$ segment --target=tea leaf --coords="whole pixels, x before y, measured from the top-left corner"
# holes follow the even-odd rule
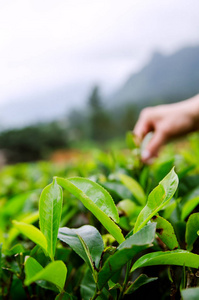
[[[145,274],[141,274],[134,282],[130,284],[124,294],[130,294],[134,292],[140,287],[146,284],[154,281],[158,279],[158,277],[154,277],[150,278],[146,275]]]
[[[34,258],[30,257],[26,260],[25,265],[25,275],[26,273],[25,285],[29,285],[34,282],[40,280],[45,280],[52,283],[56,285],[56,286],[59,290],[61,293],[63,291],[67,273],[67,269],[65,265],[62,261],[56,261],[52,262],[44,268],[34,259]]]
[[[175,265],[182,266],[184,265],[188,267],[197,268],[199,267],[199,255],[191,253],[187,251],[183,250],[172,250],[174,251],[170,251],[164,252],[160,251],[152,253],[147,254],[143,256],[135,262],[131,270],[131,272],[132,272],[138,268],[147,266],[160,265]]]
[[[96,285],[94,281],[91,273],[89,269],[86,272],[84,277],[81,283],[80,288],[81,295],[81,299],[92,299],[93,296],[96,289]],[[109,293],[105,288],[101,291],[103,292],[95,299],[100,300],[105,300],[109,299]]]
[[[118,214],[117,209],[109,193],[98,184],[87,179],[81,178],[70,178],[72,179],[57,178],[57,183],[71,193],[81,201],[87,209],[89,209],[103,225],[115,238],[119,242],[117,243],[122,243],[124,240],[124,238],[119,227],[108,217],[110,217],[117,222],[119,222],[119,218]]]
[[[199,198],[198,196],[194,198],[189,200],[183,205],[182,210],[181,216],[181,220],[185,220],[189,215],[197,206],[199,203]]]
[[[94,271],[94,266],[98,267],[100,261],[101,255],[104,249],[104,247],[101,235],[95,227],[89,225],[85,225],[77,229],[72,229],[65,227],[59,229],[59,231],[58,238],[69,245],[88,265],[90,268],[93,273]]]
[[[178,184],[178,178],[176,174],[173,168],[150,194],[146,205],[142,210],[139,215],[136,222],[134,229],[134,233],[135,233],[145,226],[145,225],[159,210],[163,208],[163,206],[169,202],[169,201],[173,196],[177,188]]]
[[[158,236],[169,249],[173,250],[179,248],[179,246],[174,230],[172,225],[165,219],[159,216],[155,216],[154,220],[150,220],[153,222],[156,222],[156,232]]]
[[[46,237],[47,243],[47,251],[51,259],[53,260],[54,258],[56,246],[58,231],[61,218],[62,204],[62,190],[58,184],[57,183],[55,179],[54,179],[52,184],[48,185],[42,192],[39,203],[39,207],[40,225],[41,231],[44,235]]]
[[[37,244],[45,250],[43,251],[47,251],[47,241],[45,237],[41,231],[33,225],[22,222],[13,221],[14,226],[24,235],[34,242],[36,244]]]
[[[73,300],[73,299],[77,300],[77,298],[72,296],[72,295],[69,294],[65,292],[61,292],[63,293],[58,294],[55,299],[56,300]]]
[[[4,245],[4,248],[9,249],[12,243],[18,235],[19,234],[19,230],[18,230],[14,227],[12,227],[8,232],[8,237],[5,241]],[[35,222],[39,219],[39,212],[36,211],[22,218],[17,219],[18,222],[22,222],[27,224],[31,224]]]
[[[125,174],[119,174],[119,177],[122,183],[131,191],[133,195],[137,200],[140,205],[145,205],[146,201],[146,196],[144,192],[142,187],[141,186],[136,180],[129,176]]]
[[[193,245],[195,241],[198,237],[197,231],[199,230],[199,213],[193,213],[189,218],[186,225],[186,230],[185,239],[187,246],[187,250],[191,251],[193,249]]]
[[[0,247],[0,280],[2,276],[2,245],[3,245],[1,242]]]
[[[122,244],[120,244],[115,253],[106,260],[102,268],[99,273],[98,280],[98,285],[100,289],[104,286],[111,277],[118,271],[130,260],[138,253],[143,250],[147,248],[153,242],[155,235],[155,230],[156,226],[155,222],[145,226],[145,227],[135,234],[126,239]]]
[[[198,300],[199,291],[199,287],[193,287],[195,288],[191,288],[185,289],[181,291],[182,299],[185,300]]]

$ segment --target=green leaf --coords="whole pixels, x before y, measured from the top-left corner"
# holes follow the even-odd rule
[[[132,193],[120,182],[110,181],[111,182],[107,181],[109,182],[104,182],[100,183],[112,196],[117,198],[119,197],[121,199],[127,199],[132,197]]]
[[[52,184],[48,185],[42,192],[39,203],[39,207],[40,225],[41,231],[44,235],[46,237],[47,243],[47,251],[51,259],[53,260],[54,258],[56,246],[57,238],[61,217],[62,207],[62,203],[63,199],[62,190],[58,184],[57,183],[55,179],[54,179]]]
[[[181,290],[186,288],[186,282],[187,284],[186,280],[187,282],[186,277],[187,277],[185,265],[183,265],[182,276],[182,278],[180,284],[180,290]]]
[[[111,196],[110,195],[103,187],[96,183],[88,179],[77,177],[76,178],[62,179],[62,183],[64,179],[64,181],[69,181],[73,186],[69,185],[68,188],[73,188],[74,185],[77,189],[72,189],[78,196],[80,191],[83,196],[87,196],[88,198],[92,200],[92,202],[96,204],[96,206],[108,216],[114,220],[117,224],[119,222],[119,218],[117,209]],[[62,186],[59,179],[61,179],[61,178],[57,178],[57,182]],[[76,190],[79,189],[79,191]]]
[[[17,244],[15,245],[11,248],[12,249],[6,250],[4,252],[6,256],[11,256],[21,253],[25,253],[26,251],[22,245],[21,244]]]
[[[140,287],[146,284],[154,281],[158,279],[158,277],[154,277],[150,278],[146,275],[145,274],[141,274],[135,281],[130,284],[124,294],[130,294],[134,292]]]
[[[121,291],[122,291],[122,287],[120,283],[115,283],[110,280],[108,282],[109,288],[109,292],[110,290],[114,290],[119,289]]]
[[[158,236],[169,249],[173,250],[179,248],[179,246],[174,230],[172,225],[168,221],[163,218],[159,216],[156,216],[150,221],[155,222],[156,222],[156,232]]]
[[[94,294],[96,289],[96,285],[94,281],[91,273],[90,270],[87,270],[83,279],[80,286],[81,299],[90,299],[92,298]],[[98,300],[105,300],[109,299],[109,292],[104,288],[102,291],[101,295],[96,298]]]
[[[199,287],[193,287],[195,288],[191,288],[185,289],[181,291],[182,299],[185,300],[198,300],[199,296]]]
[[[1,214],[2,214],[8,217],[9,216],[11,216],[16,215],[16,214],[21,212],[24,206],[25,201],[30,197],[33,192],[31,191],[32,192],[28,192],[21,194],[17,195],[7,201],[1,210]]]
[[[1,242],[0,247],[0,280],[2,276],[2,245],[3,245]]]
[[[26,273],[25,285],[29,285],[34,282],[40,280],[45,280],[49,282],[54,284],[59,290],[61,292],[63,291],[67,273],[67,269],[65,265],[62,261],[56,261],[52,262],[44,268],[34,259],[34,258],[30,257],[26,260],[25,265],[25,275]]]
[[[182,208],[181,219],[181,220],[185,220],[190,214],[197,206],[199,203],[199,197],[194,197],[196,198],[191,199],[184,204]]]
[[[146,196],[144,192],[142,187],[141,186],[136,180],[125,174],[119,174],[119,177],[122,183],[131,191],[133,195],[137,200],[140,205],[145,205],[146,201]]]
[[[135,204],[132,200],[128,199],[123,199],[125,200],[120,201],[117,206],[119,211],[120,212],[126,216],[131,218],[136,217],[137,217],[141,209],[141,207]]]
[[[33,225],[22,222],[13,221],[14,226],[24,235],[34,242],[36,244],[37,244],[45,250],[43,251],[47,251],[47,241],[45,237],[41,231]]]
[[[103,225],[113,236],[118,242],[118,243],[122,243],[124,240],[124,238],[119,227],[109,218],[110,217],[117,222],[119,222],[119,218],[118,214],[117,209],[109,193],[96,183],[90,180],[82,178],[70,178],[72,179],[57,178],[58,185],[60,185],[80,200],[86,208],[90,210]]]
[[[174,171],[174,169],[173,168],[159,184],[150,194],[146,205],[142,210],[139,215],[136,222],[134,229],[134,233],[138,231],[145,226],[150,219],[161,209],[165,206],[164,205],[168,203],[173,196],[177,188],[178,184],[178,179],[177,175]]]
[[[156,224],[152,223],[147,225],[142,229],[138,232],[136,234],[132,235],[128,238],[118,247],[116,252],[106,260],[102,268],[99,273],[98,278],[98,285],[100,289],[104,286],[113,275],[118,271],[130,260],[138,253],[143,250],[150,246],[150,245],[153,241],[155,236],[155,232]]]
[[[134,134],[130,131],[129,130],[126,134],[126,144],[128,148],[132,150],[136,148],[137,148],[136,141],[135,143],[135,138]]]
[[[56,300],[71,300],[76,299],[78,298],[74,297],[71,295],[65,292],[61,292],[63,293],[58,294],[55,299]]]
[[[182,266],[184,265],[188,267],[197,268],[199,267],[199,255],[191,253],[187,251],[183,250],[172,250],[174,251],[170,251],[164,252],[160,251],[152,253],[147,254],[143,256],[135,262],[131,270],[131,272],[132,272],[138,268],[147,266],[160,265],[175,265]]]
[[[96,287],[96,285],[93,279],[92,274],[89,270],[88,270],[85,275],[80,286],[81,298],[84,299],[91,299],[95,291]]]
[[[185,240],[187,245],[187,250],[190,251],[193,249],[193,245],[195,241],[198,237],[197,231],[199,230],[199,213],[195,213],[191,215],[188,220],[186,226]]]
[[[88,265],[90,267],[92,274],[94,271],[94,265],[98,268],[102,253],[104,249],[103,241],[101,236],[97,229],[94,227],[89,225],[85,225],[77,229],[72,229],[65,227],[59,229],[59,231],[58,238],[69,245]]]
[[[13,227],[9,230],[8,234],[8,238],[5,241],[3,248],[5,248],[9,249],[11,244],[15,240],[19,233],[19,230],[14,227]],[[35,222],[39,219],[39,213],[40,212],[36,211],[22,218],[17,219],[18,222],[23,222],[27,224],[31,224]]]

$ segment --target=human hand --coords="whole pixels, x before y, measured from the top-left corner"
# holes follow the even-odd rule
[[[143,162],[149,161],[152,157],[157,156],[159,150],[161,146],[167,142],[172,138],[180,136],[192,131],[199,129],[199,94],[197,96],[182,102],[172,104],[156,106],[157,107],[150,107],[143,109],[135,126],[134,130],[134,134],[141,140],[145,137],[148,132],[153,131],[154,133],[152,138],[149,142],[146,148],[141,154]]]

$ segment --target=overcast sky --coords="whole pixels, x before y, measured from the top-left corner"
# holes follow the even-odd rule
[[[122,84],[131,72],[135,72],[145,64],[155,50],[168,54],[186,46],[199,44],[199,0],[193,0],[111,0],[22,0],[0,1],[0,104],[4,104],[10,101],[15,101],[28,95],[37,93],[64,85],[68,86],[83,83],[100,83],[104,89],[110,90]]]

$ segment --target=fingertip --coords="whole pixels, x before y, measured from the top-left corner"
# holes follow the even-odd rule
[[[151,158],[151,154],[150,151],[149,151],[146,149],[142,151],[141,156],[142,160],[145,161],[146,161]]]
[[[162,145],[164,144],[165,140],[164,136],[163,136],[162,132],[156,132],[152,138],[147,146],[147,150],[151,153],[151,157],[159,156],[158,155],[158,153]]]

